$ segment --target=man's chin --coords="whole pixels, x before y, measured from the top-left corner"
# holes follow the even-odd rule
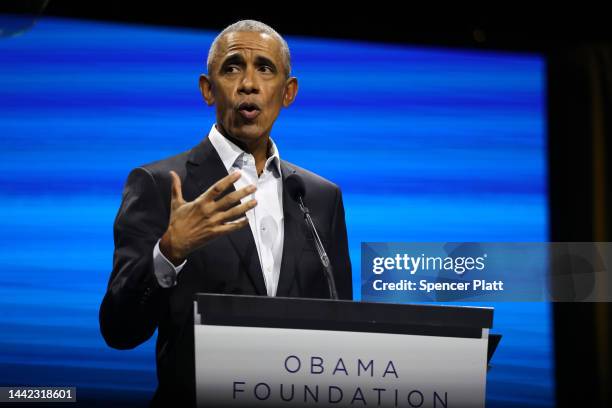
[[[265,130],[261,127],[254,123],[250,124],[246,123],[237,128],[233,129],[232,136],[246,143],[251,142],[260,138],[265,135]]]

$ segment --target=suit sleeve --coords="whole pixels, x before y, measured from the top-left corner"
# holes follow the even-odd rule
[[[128,349],[133,348],[149,339],[156,330],[163,301],[169,289],[161,288],[154,273],[153,252],[156,243],[166,230],[169,216],[167,205],[163,203],[162,196],[152,175],[145,168],[136,168],[129,174],[123,193],[122,202],[114,223],[114,237],[115,247],[112,271],[105,296],[100,307],[99,320],[101,333],[109,346],[119,349]]]
[[[332,249],[331,259],[337,291],[340,299],[349,300],[353,300],[352,281],[352,270],[348,247],[348,241],[344,209],[341,190],[337,187],[333,220],[331,233],[332,241],[331,247]]]

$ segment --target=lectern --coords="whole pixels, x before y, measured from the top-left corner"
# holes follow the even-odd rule
[[[197,405],[203,407],[453,407],[484,407],[489,333],[493,320],[493,308],[428,305],[407,305],[312,299],[206,294],[197,294],[195,300],[195,360]]]

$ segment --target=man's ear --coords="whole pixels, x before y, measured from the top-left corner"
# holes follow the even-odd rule
[[[201,74],[199,80],[199,87],[202,95],[204,99],[208,106],[214,105],[215,101],[212,82],[209,76],[205,74]]]
[[[291,105],[295,99],[297,94],[298,88],[298,81],[296,77],[291,77],[287,79],[284,96],[283,97],[283,107],[287,107]]]

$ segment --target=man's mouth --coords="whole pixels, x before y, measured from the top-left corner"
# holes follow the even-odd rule
[[[254,103],[244,102],[239,105],[238,110],[238,111],[243,118],[249,120],[253,120],[259,115],[261,111],[257,104]]]

